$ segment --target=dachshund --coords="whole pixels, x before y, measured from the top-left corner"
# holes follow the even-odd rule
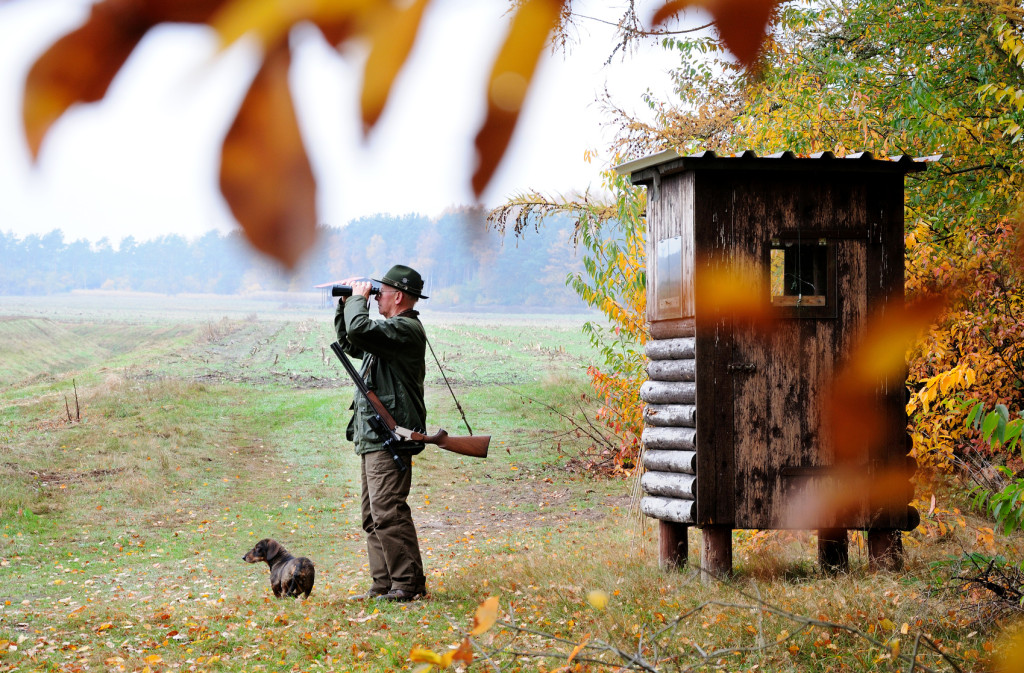
[[[271,586],[275,597],[290,596],[297,597],[304,592],[304,598],[308,598],[313,587],[315,576],[315,567],[310,559],[303,557],[294,557],[281,545],[273,539],[262,539],[254,547],[243,556],[243,560],[249,563],[266,562],[270,569]]]

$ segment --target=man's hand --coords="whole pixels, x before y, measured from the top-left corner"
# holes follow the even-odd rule
[[[353,288],[353,294],[361,294],[369,300],[369,289],[364,293],[356,287],[364,284],[368,286],[371,284],[365,282],[365,277],[362,276],[358,277],[349,277],[338,282],[339,285],[349,286]],[[344,304],[346,298],[342,296],[339,300],[339,304]]]
[[[371,282],[361,281],[356,281],[351,283],[353,296],[360,295],[369,300],[372,286]]]

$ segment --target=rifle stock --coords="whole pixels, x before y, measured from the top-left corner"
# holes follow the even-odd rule
[[[440,448],[462,455],[481,458],[487,458],[490,436],[450,436],[444,429],[440,429],[435,435],[429,436],[416,432],[411,432],[409,438],[415,441],[436,445]]]
[[[374,391],[368,388],[343,351],[339,343],[331,343],[332,349],[343,364],[361,394],[368,400],[381,422],[385,425],[392,436],[400,440],[410,440],[435,445],[443,449],[462,455],[481,458],[487,458],[490,436],[450,436],[443,428],[431,436],[399,426]]]

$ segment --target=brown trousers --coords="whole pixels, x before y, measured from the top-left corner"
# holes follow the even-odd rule
[[[407,454],[401,455],[407,470],[400,472],[390,452],[385,450],[362,454],[361,482],[362,486],[361,509],[363,530],[367,533],[367,546],[373,591],[382,592],[399,589],[412,592],[425,591],[425,579],[417,536],[410,508],[407,502],[412,480],[412,457]]]

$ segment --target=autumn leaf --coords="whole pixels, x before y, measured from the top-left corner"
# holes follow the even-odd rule
[[[727,315],[743,321],[764,322],[770,318],[770,306],[764,299],[765,292],[763,276],[757,264],[736,262],[728,264],[701,264],[697,266],[694,285],[695,299],[701,313]]]
[[[493,596],[488,598],[479,605],[474,616],[474,625],[470,633],[471,636],[481,635],[491,629],[497,620],[498,608],[498,598]]]
[[[445,667],[442,656],[430,650],[416,646],[410,651],[409,658],[413,663],[426,663],[434,666]]]
[[[490,75],[487,94],[487,116],[476,137],[475,144],[478,155],[478,164],[472,178],[474,194],[479,197],[490,181],[509,143],[533,75],[551,30],[556,26],[566,0],[524,0],[514,17],[507,37],[496,59]]]
[[[418,670],[425,671],[434,666],[441,668],[449,668],[454,661],[460,661],[469,665],[473,660],[472,648],[467,638],[463,640],[459,647],[451,649],[444,654],[440,655],[430,650],[416,646],[410,651],[409,658],[413,663],[423,663],[428,665]]]
[[[220,174],[221,190],[234,216],[245,230],[247,237],[257,249],[281,261],[290,269],[314,242],[316,233],[315,196],[315,181],[303,144],[288,85],[289,52],[283,47],[269,53],[256,76],[224,141]]]
[[[459,647],[452,651],[452,656],[451,661],[459,661],[468,664],[472,663],[474,657],[473,654],[473,650],[468,638],[464,638]]]
[[[706,10],[713,18],[718,32],[724,45],[744,66],[749,67],[756,63],[766,36],[768,25],[774,9],[782,0],[671,0],[657,9],[651,20],[652,26],[658,28],[687,8],[698,8]]]
[[[571,663],[581,651],[585,648],[591,637],[591,634],[586,634],[583,638],[580,643],[576,645],[570,654],[567,661],[569,663]]]
[[[602,590],[593,590],[588,593],[587,598],[588,602],[597,610],[605,610],[607,606],[609,599],[608,593]]]
[[[944,299],[938,296],[927,298],[902,308],[888,306],[870,321],[863,337],[854,349],[850,357],[833,383],[826,411],[831,434],[834,440],[837,462],[856,463],[863,457],[863,450],[883,436],[887,426],[882,410],[877,405],[877,387],[882,381],[898,379],[903,384],[906,353],[914,341],[939,315],[944,305]]]
[[[83,26],[59,39],[31,67],[26,82],[23,106],[23,120],[27,141],[33,157],[37,157],[44,138],[50,128],[73,104],[81,102],[94,102],[102,99],[115,76],[150,26],[124,10],[128,3],[108,1],[94,4],[87,22]]]
[[[994,673],[1015,673],[1024,670],[1024,631],[1019,630],[1012,635],[1004,635],[998,646],[994,669]]]
[[[382,4],[381,0],[309,0],[301,2],[283,2],[279,0],[226,0],[222,9],[209,21],[220,37],[223,45],[230,45],[245,35],[255,35],[268,51],[284,46],[291,28],[298,23],[308,20],[318,25],[334,25],[364,14],[374,6]]]
[[[407,60],[417,36],[424,11],[431,0],[415,0],[408,6],[400,9],[388,3],[375,17],[370,34],[371,49],[366,64],[361,99],[362,118],[365,132],[369,131],[377,122],[386,104],[396,77]]]

